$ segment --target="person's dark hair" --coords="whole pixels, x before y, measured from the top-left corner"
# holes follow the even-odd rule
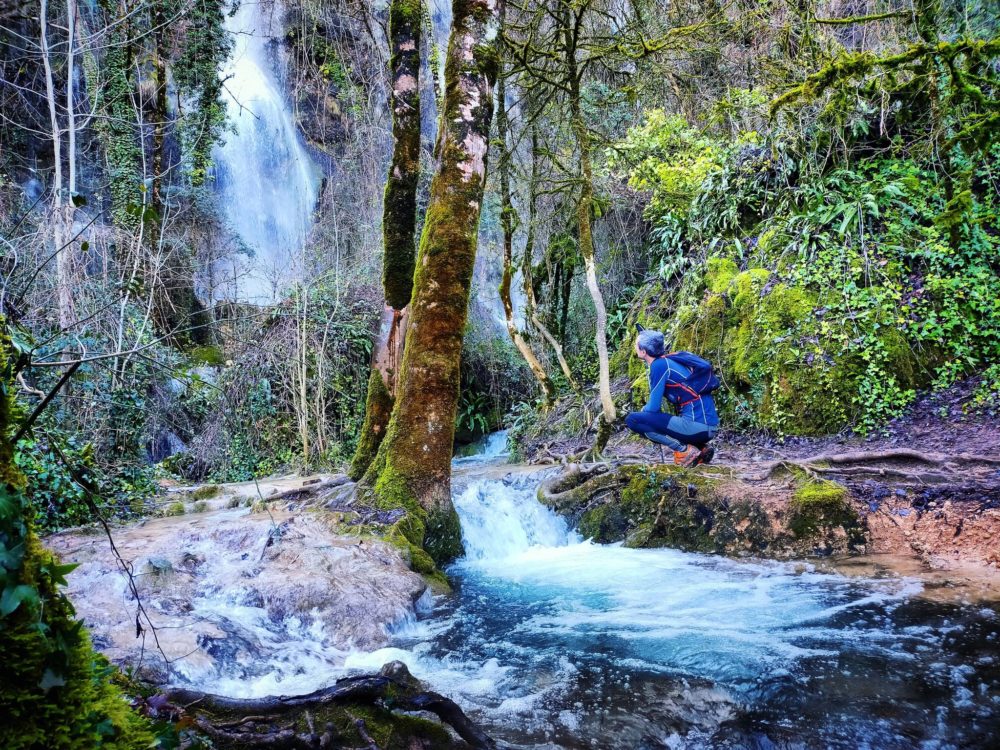
[[[644,329],[638,334],[637,339],[638,345],[641,350],[654,357],[658,357],[664,355],[664,337],[661,332],[647,329]]]

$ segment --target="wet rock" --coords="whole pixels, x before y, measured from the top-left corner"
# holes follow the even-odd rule
[[[851,505],[843,487],[831,482],[805,481],[777,497],[738,481],[672,467],[624,466],[609,472],[588,472],[574,467],[542,484],[539,499],[570,518],[582,535],[601,543],[624,541],[627,547],[670,547],[690,551],[784,558],[811,555],[826,555],[864,550],[866,540],[863,520]]]
[[[173,572],[173,564],[167,558],[161,557],[151,557],[147,562],[148,567],[153,574],[160,575]]]
[[[113,532],[124,562],[134,564],[136,588],[148,617],[139,616],[145,637],[136,638],[137,604],[106,540],[71,531],[48,538],[47,543],[65,562],[80,563],[69,576],[68,594],[102,650],[115,664],[140,666],[145,679],[176,684],[223,685],[258,680],[285,684],[309,668],[337,669],[351,649],[371,650],[388,644],[389,627],[414,613],[414,604],[428,588],[423,578],[409,569],[399,549],[373,538],[360,545],[357,538],[337,533],[335,523],[324,510],[305,509],[295,513],[279,510],[259,514],[228,510],[159,519]]]
[[[146,444],[148,457],[151,463],[158,463],[174,455],[187,451],[187,446],[185,442],[173,432],[169,430],[161,430]]]

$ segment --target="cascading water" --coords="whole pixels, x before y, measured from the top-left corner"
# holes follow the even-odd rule
[[[227,695],[302,694],[325,686],[348,672],[374,670],[397,659],[432,688],[453,698],[495,737],[517,748],[651,748],[731,750],[749,748],[929,750],[993,747],[1000,730],[1000,605],[934,602],[916,581],[896,577],[854,578],[817,571],[807,564],[734,560],[671,550],[636,550],[585,541],[535,498],[546,469],[503,466],[485,454],[499,454],[506,441],[499,435],[483,441],[480,458],[456,463],[454,503],[460,517],[467,556],[449,569],[456,592],[429,602],[422,580],[397,560],[393,570],[375,546],[336,538],[318,515],[275,509],[269,517],[240,508],[152,521],[118,540],[126,554],[156,567],[139,575],[147,606],[158,621],[160,644],[174,654],[167,679]],[[90,604],[90,620],[135,617],[115,564],[86,555],[70,579],[72,597]],[[126,627],[106,631],[104,647],[125,648]],[[82,537],[73,543],[81,549],[98,543]]]
[[[435,616],[399,631],[394,647],[347,657],[347,668],[373,669],[394,658],[406,662],[414,674],[455,699],[497,736],[524,748],[772,748],[928,748],[987,747],[986,738],[1000,729],[1000,670],[996,655],[1000,619],[994,609],[961,610],[914,598],[921,585],[897,578],[853,579],[795,564],[740,561],[668,550],[636,550],[585,542],[535,499],[538,476],[513,473],[504,479],[471,480],[455,497],[468,556],[450,570],[460,593],[440,601]]]
[[[223,71],[229,123],[235,128],[214,151],[214,185],[227,223],[243,245],[214,265],[216,298],[265,304],[275,301],[286,286],[302,275],[302,252],[311,224],[318,188],[317,173],[296,130],[293,117],[283,97],[274,71],[280,70],[281,11],[277,3],[266,6],[253,2],[242,2],[235,14],[225,20],[227,31],[235,36],[233,52]]]
[[[453,463],[457,466],[466,466],[492,462],[508,456],[507,439],[508,434],[506,430],[501,430],[484,436],[464,447],[457,453]]]

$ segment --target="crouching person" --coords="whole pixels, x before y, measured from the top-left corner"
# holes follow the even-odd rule
[[[674,464],[687,467],[710,462],[715,451],[710,442],[718,431],[719,420],[711,393],[719,387],[719,381],[712,371],[712,364],[689,352],[664,353],[664,338],[661,332],[639,328],[634,351],[649,367],[650,394],[648,403],[638,412],[628,413],[624,423],[631,430],[658,444],[670,447],[674,452]],[[672,406],[677,415],[665,414],[660,408],[665,398]]]

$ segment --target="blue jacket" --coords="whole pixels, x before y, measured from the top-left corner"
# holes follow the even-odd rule
[[[648,403],[640,411],[647,412],[661,412],[662,399],[666,398],[675,408],[681,417],[709,426],[718,426],[719,420],[712,395],[699,395],[683,385],[691,373],[687,368],[667,357],[661,357],[651,361],[649,369],[650,397]]]

